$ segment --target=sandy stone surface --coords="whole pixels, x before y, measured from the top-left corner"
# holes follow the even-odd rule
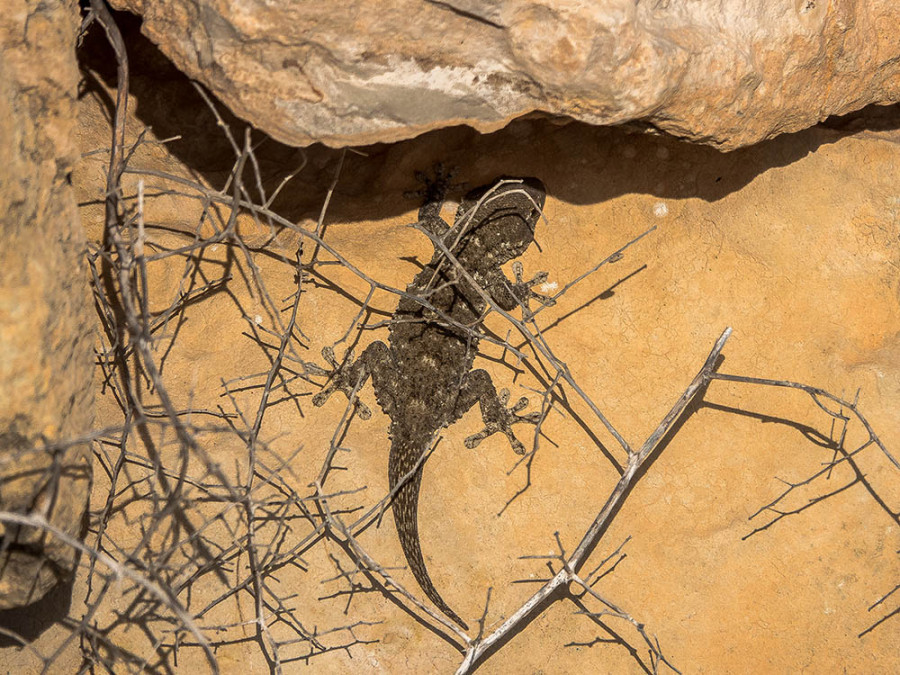
[[[831,115],[843,115],[873,103],[896,103],[900,98],[900,8],[894,0],[721,0],[717,2],[605,0],[355,0],[327,4],[314,0],[116,0],[111,4],[144,17],[143,32],[186,74],[207,86],[237,115],[282,142],[300,146],[320,142],[336,147],[406,139],[436,128],[467,124],[481,131],[496,131],[513,119],[529,113],[560,115],[595,124],[637,123],[662,129],[671,134],[731,150],[780,134],[807,128]]]
[[[502,174],[539,176],[547,186],[546,220],[523,261],[526,273],[549,272],[547,292],[560,289],[651,226],[656,228],[615,261],[572,288],[537,318],[546,340],[580,386],[633,446],[642,443],[681,394],[726,326],[733,327],[720,372],[805,382],[854,400],[893,456],[900,454],[900,241],[900,116],[892,107],[727,154],[654,135],[524,120],[486,137],[461,127],[346,154],[325,220],[325,241],[371,279],[402,289],[431,256],[430,242],[412,227],[416,206],[402,195],[415,186],[413,174],[441,159],[473,186]],[[872,446],[856,455],[864,482],[845,464],[793,494],[783,510],[814,504],[763,529],[775,513],[757,513],[792,483],[807,480],[833,458],[831,420],[804,394],[717,382],[671,437],[637,484],[591,558],[589,570],[624,544],[625,558],[594,589],[647,627],[674,665],[686,672],[896,672],[900,667],[897,615],[861,635],[897,607],[896,597],[867,609],[900,582],[900,471]],[[451,606],[474,625],[492,591],[485,624],[494,628],[521,605],[548,571],[542,556],[573,549],[614,486],[623,452],[569,388],[566,400],[545,421],[528,489],[509,504],[527,480],[504,438],[493,437],[471,452],[462,441],[482,426],[475,410],[448,430],[426,467],[420,506],[421,542],[434,583]],[[225,278],[224,284],[196,297],[156,338],[167,387],[179,407],[254,414],[276,340],[267,332],[288,319],[251,288],[258,273],[278,310],[291,310],[298,234],[241,216],[237,226],[257,268],[250,270],[243,253],[225,243],[207,248],[191,289]],[[454,672],[461,657],[447,642],[376,591],[343,596],[339,569],[353,569],[342,548],[330,541],[305,549],[295,565],[282,566],[270,581],[305,626],[322,631],[364,620],[354,633],[367,643],[289,663],[286,672]],[[630,625],[607,616],[595,624],[569,601],[554,604],[483,664],[481,673],[644,672],[648,651]],[[152,140],[182,132],[184,140],[142,147],[131,165],[222,185],[233,161],[212,120],[188,87],[167,90],[151,76],[138,73],[128,138],[153,125]],[[276,393],[260,432],[270,451],[290,460],[278,473],[302,497],[318,474],[345,406],[336,396],[320,409],[310,403],[322,379],[293,379]],[[334,264],[306,280],[298,309],[296,355],[324,365],[319,351],[348,332],[368,289],[365,281]],[[387,422],[367,384],[359,395],[374,410],[371,420],[355,419],[341,439],[340,471],[328,483],[333,491],[367,489],[334,498],[337,506],[371,505],[387,492]],[[233,623],[216,652],[223,673],[269,672],[253,627],[253,603],[245,593],[203,616],[204,628]],[[305,154],[306,166],[273,203],[273,211],[304,228],[314,227],[341,153],[314,146]],[[145,175],[147,246],[157,252],[191,243],[202,206],[159,188],[172,185]],[[523,363],[484,341],[477,363],[517,397],[546,387],[546,375],[533,355]],[[151,649],[144,633],[115,625],[115,610],[130,606],[118,586],[94,619],[110,643],[157,664],[171,652]],[[91,155],[80,164],[74,179],[88,235],[100,237],[103,157]],[[368,552],[414,591],[389,515],[358,538]],[[82,103],[79,128],[85,152],[108,142],[102,67]],[[161,311],[185,288],[183,256],[148,265],[152,311]],[[305,157],[268,139],[256,151],[269,194]],[[181,600],[198,609],[247,574],[244,558],[204,577]],[[242,473],[248,450],[234,435],[199,435],[220,466]],[[363,321],[379,328],[349,331],[358,351],[372,339],[383,339],[395,298],[380,291]],[[110,523],[109,537],[126,551],[140,539],[139,516],[152,506],[135,501]],[[231,546],[230,512],[207,530],[213,546]],[[107,390],[99,396],[99,425],[119,423],[118,406]],[[201,651],[182,645],[177,670],[204,670]],[[57,626],[35,644],[47,650],[66,633]],[[217,504],[197,501],[191,517],[213,516]],[[865,436],[858,425],[848,429],[845,445],[854,449]],[[311,527],[299,517],[287,545],[304,537]],[[307,653],[303,643],[281,648],[285,660]],[[160,435],[156,447],[170,462],[178,456]],[[502,338],[510,327],[490,316],[487,326]],[[101,472],[95,490],[99,509],[107,487]],[[182,105],[167,115],[161,102],[175,96]],[[24,670],[28,655],[0,657]],[[320,638],[332,647],[347,639],[339,634]],[[291,635],[273,622],[276,637]],[[137,175],[125,185],[135,195]]]
[[[73,58],[78,15],[69,2],[31,3],[16,1],[6,4],[0,18],[0,270],[0,510],[42,516],[68,535],[78,536],[89,491],[90,463],[86,444],[58,447],[53,455],[47,447],[73,440],[90,430],[93,414],[92,366],[91,361],[93,317],[89,307],[89,286],[80,266],[85,247],[70,176],[79,155],[75,137],[77,67]],[[0,522],[0,610],[33,603],[73,572],[73,550],[45,533]]]

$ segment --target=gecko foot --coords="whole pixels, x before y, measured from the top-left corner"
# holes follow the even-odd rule
[[[556,300],[554,298],[535,292],[532,287],[544,284],[548,278],[548,272],[544,271],[537,273],[530,281],[523,281],[523,273],[524,269],[521,261],[515,261],[511,267],[515,277],[515,281],[512,285],[512,290],[513,294],[526,309],[530,311],[529,300],[533,298],[539,302],[542,306],[552,306],[556,304]]]
[[[467,448],[472,449],[476,447],[486,438],[498,432],[502,432],[508,439],[515,453],[521,455],[525,454],[526,450],[522,443],[517,439],[512,430],[512,425],[523,422],[537,424],[542,416],[538,411],[522,415],[518,414],[521,410],[528,406],[528,399],[524,397],[520,398],[513,406],[507,407],[510,396],[509,390],[504,388],[498,393],[496,405],[490,407],[489,411],[483,411],[485,426],[483,430],[466,438],[464,442]]]
[[[325,346],[322,350],[322,355],[331,367],[330,371],[316,367],[321,373],[329,375],[329,380],[325,387],[313,397],[312,402],[314,406],[319,407],[325,403],[335,391],[342,391],[347,397],[349,401],[354,394],[354,390],[364,382],[367,374],[359,362],[354,362],[354,356],[352,350],[348,352],[343,362],[339,364],[335,357],[333,348]],[[366,420],[371,417],[371,411],[368,406],[356,397],[354,403],[357,413],[361,419]]]
[[[417,181],[423,185],[420,189],[403,193],[405,198],[419,200],[425,203],[442,202],[446,194],[451,191],[464,188],[466,183],[452,183],[452,179],[456,176],[458,169],[454,167],[447,168],[442,162],[436,162],[431,171],[433,177],[422,171],[416,171],[415,176]]]

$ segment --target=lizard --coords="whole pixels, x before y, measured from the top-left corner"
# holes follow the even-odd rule
[[[329,382],[312,400],[319,407],[338,389],[349,396],[371,377],[377,403],[390,418],[389,485],[393,494],[392,509],[401,547],[416,581],[429,599],[446,615],[466,630],[468,626],[445,602],[435,588],[426,568],[419,539],[417,509],[424,459],[437,432],[455,422],[478,401],[485,428],[464,441],[470,450],[493,433],[504,432],[516,454],[525,454],[525,448],[512,432],[512,425],[521,422],[537,423],[540,413],[518,414],[528,404],[525,397],[507,409],[509,391],[497,392],[488,372],[472,368],[487,303],[470,281],[474,281],[500,307],[508,312],[532,296],[543,302],[549,300],[531,290],[546,274],[523,283],[519,268],[514,282],[508,280],[500,266],[522,254],[534,240],[534,229],[542,213],[545,196],[544,186],[537,178],[500,179],[470,191],[461,202],[452,228],[439,215],[453,174],[436,165],[433,180],[418,172],[417,176],[426,186],[416,194],[424,197],[416,225],[453,255],[452,261],[437,244],[434,255],[409,284],[390,322],[388,343],[372,341],[355,361],[351,352],[339,365],[331,348],[323,349],[323,355],[332,367]],[[360,418],[369,418],[370,410],[357,400]]]

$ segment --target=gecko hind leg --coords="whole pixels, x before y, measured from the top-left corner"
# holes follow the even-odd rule
[[[512,406],[508,407],[510,392],[505,388],[498,393],[487,371],[479,369],[469,373],[462,388],[458,408],[464,412],[478,401],[485,426],[481,431],[466,438],[464,442],[467,448],[472,449],[478,446],[483,440],[497,432],[504,433],[516,454],[523,455],[527,452],[512,430],[512,425],[520,423],[536,424],[540,419],[540,412],[534,412],[523,415],[518,414],[528,405],[528,398],[522,397]]]
[[[392,360],[389,349],[384,343],[375,341],[368,346],[356,360],[351,349],[342,362],[338,362],[331,347],[324,347],[321,353],[330,366],[330,370],[319,369],[329,376],[329,381],[312,399],[313,406],[320,407],[337,391],[342,391],[349,400],[355,390],[363,385],[370,376],[376,389],[376,399],[383,410],[389,414],[393,406],[393,397],[394,391],[393,382],[385,375],[395,370],[390,367]],[[357,413],[361,419],[366,420],[371,417],[371,409],[357,397],[354,402]]]

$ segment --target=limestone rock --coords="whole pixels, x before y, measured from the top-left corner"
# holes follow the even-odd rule
[[[0,227],[0,510],[41,515],[67,534],[78,535],[87,501],[90,478],[89,458],[85,445],[64,446],[52,453],[45,448],[87,432],[92,421],[90,296],[81,260],[85,248],[69,176],[79,153],[73,139],[78,72],[74,57],[78,18],[76,8],[69,2],[32,3],[16,0],[0,16]],[[0,609],[28,604],[41,598],[59,579],[70,575],[75,551],[46,532],[0,524],[0,539],[7,537],[0,555]]]
[[[429,0],[355,0],[339,3],[287,0],[249,3],[243,0],[114,0],[113,4],[143,16],[143,30],[183,72],[205,84],[238,115],[282,142],[303,146],[319,141],[337,147],[409,138],[432,129],[465,123],[481,131],[494,131],[515,118],[536,111],[604,125],[638,122],[684,138],[729,150],[808,127],[832,115],[841,115],[869,105],[900,101],[900,5],[893,0],[793,0],[789,2],[725,0],[713,4],[682,0],[599,0],[587,3],[570,0]]]

